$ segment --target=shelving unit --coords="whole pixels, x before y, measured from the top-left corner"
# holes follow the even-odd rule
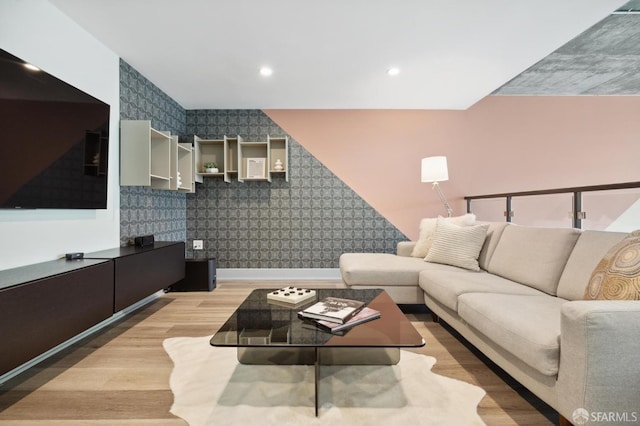
[[[125,186],[148,186],[156,189],[180,191],[190,193],[195,192],[195,183],[203,183],[205,178],[222,178],[226,182],[231,182],[235,177],[239,182],[254,181],[265,181],[272,182],[273,177],[283,177],[288,183],[288,137],[272,137],[267,135],[266,141],[245,141],[239,136],[231,137],[225,136],[221,139],[205,139],[194,135],[193,147],[190,143],[180,143],[177,136],[166,132],[153,129],[149,120],[121,120],[121,140],[120,185]],[[86,172],[93,173],[100,168],[88,163],[99,157],[94,157],[98,152],[100,160],[106,158],[107,152],[102,153],[99,136],[88,137],[85,152]],[[204,165],[210,162],[217,163],[218,173],[206,173]],[[275,169],[278,159],[282,165],[282,169]],[[181,178],[178,183],[178,172]],[[250,162],[252,167],[247,167]]]
[[[271,180],[268,168],[269,160],[269,155],[268,142],[264,142],[244,141],[239,138],[238,145],[238,181],[242,182],[250,180],[264,181],[266,180],[270,182]],[[262,168],[258,165],[262,162]]]
[[[171,136],[172,142],[171,152],[172,156],[171,163],[171,190],[177,190],[181,192],[195,192],[195,185],[193,173],[193,158],[191,144],[187,143],[179,143],[176,135]]]
[[[244,141],[241,136],[233,137],[226,136],[222,139],[203,139],[194,135],[194,144],[196,171],[196,182],[201,183],[205,177],[223,177],[225,182],[230,182],[236,175],[239,182],[252,181],[266,181],[271,182],[274,176],[283,176],[288,182],[288,137],[273,137],[267,136],[267,141]],[[208,162],[215,162],[220,170],[219,173],[204,173],[204,164]],[[276,160],[281,160],[283,170],[276,170]],[[253,167],[247,167],[250,161]],[[260,167],[262,162],[264,171]]]
[[[269,163],[269,172],[271,176],[280,175],[284,176],[285,179],[288,183],[288,160],[289,156],[288,147],[288,137],[273,137],[267,136],[268,141],[270,162]],[[276,163],[279,159],[282,164],[282,170],[276,170]]]
[[[169,133],[155,130],[150,128],[150,153],[151,157],[150,166],[150,186],[156,189],[170,189],[171,185],[172,172],[171,167],[171,138]]]
[[[180,185],[178,189],[185,192],[191,193],[195,192],[195,184],[193,162],[194,159],[192,146],[190,143],[178,143],[179,150],[178,161],[178,169],[181,173],[182,179],[182,185]]]
[[[225,163],[226,167],[225,174],[225,182],[231,182],[232,176],[237,176],[239,168],[238,163],[238,143],[241,138],[239,136],[235,137],[230,137],[224,136],[225,144]]]
[[[194,178],[193,153],[189,143],[178,143],[178,137],[167,132],[153,129],[149,120],[121,120],[120,169],[120,186],[146,186],[156,189],[189,192],[195,192]],[[181,185],[178,185],[178,170],[181,176]]]
[[[194,136],[194,144],[196,171],[195,170],[196,182],[203,183],[203,177],[225,177],[225,181],[227,181],[225,174],[225,139],[204,139]],[[215,162],[220,172],[216,173],[207,173],[205,170],[205,164],[209,162]]]

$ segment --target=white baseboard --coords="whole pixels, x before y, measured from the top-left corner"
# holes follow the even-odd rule
[[[216,276],[218,280],[253,280],[257,281],[262,280],[341,280],[340,272],[338,268],[298,268],[294,269],[278,268],[224,268],[216,270]]]

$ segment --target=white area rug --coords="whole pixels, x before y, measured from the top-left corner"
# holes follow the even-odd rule
[[[192,426],[219,425],[329,425],[338,423],[351,425],[386,425],[401,424],[424,425],[485,425],[477,414],[477,405],[486,393],[476,386],[432,373],[431,369],[436,362],[435,358],[402,350],[400,364],[393,366],[320,366],[319,398],[320,408],[318,419],[314,414],[314,366],[264,366],[242,365],[237,362],[236,349],[209,346],[210,337],[178,337],[164,340],[163,345],[175,365],[170,380],[174,401],[171,412],[187,421]]]

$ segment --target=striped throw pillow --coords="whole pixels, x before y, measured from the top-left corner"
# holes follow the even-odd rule
[[[475,271],[479,271],[478,257],[485,241],[489,225],[488,224],[462,227],[447,222],[439,217],[433,237],[432,245],[427,255],[424,260],[428,262],[445,264]]]

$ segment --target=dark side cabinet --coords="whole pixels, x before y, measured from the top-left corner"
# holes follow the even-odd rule
[[[110,261],[70,261],[60,260],[39,264],[34,267],[18,268],[2,272],[3,283],[5,287],[0,289],[0,340],[3,348],[0,352],[0,376],[108,318],[112,315],[113,287],[113,269]],[[15,277],[19,284],[7,285]]]
[[[185,275],[184,279],[174,284],[170,288],[171,291],[179,292],[200,291],[213,291],[216,286],[216,258],[208,258],[206,259],[187,259],[185,266]]]

